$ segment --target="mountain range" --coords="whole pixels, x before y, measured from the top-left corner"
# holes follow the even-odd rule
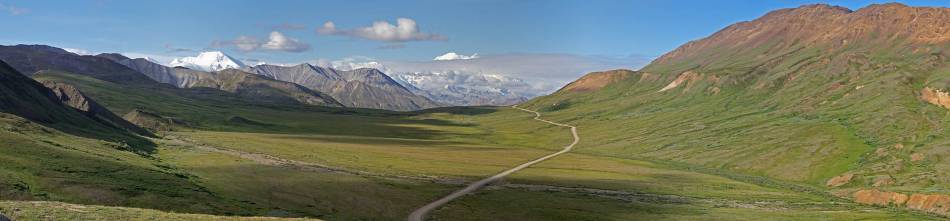
[[[538,96],[533,87],[522,79],[498,75],[473,74],[460,71],[443,71],[439,72],[391,72],[390,75],[398,82],[415,93],[423,95],[438,102],[455,106],[471,106],[512,105],[526,101],[530,98]]]
[[[169,67],[157,64],[142,58],[131,59],[118,54],[102,54],[98,56],[109,58],[116,62],[138,71],[158,82],[172,85],[181,88],[211,88],[231,92],[243,97],[252,98],[260,98],[270,100],[289,100],[312,105],[343,106],[330,96],[292,83],[275,80],[270,78],[245,72],[238,69],[229,68],[210,72],[195,70],[183,67]]]

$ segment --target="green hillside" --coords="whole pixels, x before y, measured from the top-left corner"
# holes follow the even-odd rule
[[[732,25],[709,37],[684,45],[625,78],[594,91],[579,91],[566,88],[553,94],[530,101],[526,106],[542,110],[554,119],[579,125],[587,138],[578,147],[585,153],[639,159],[665,160],[795,182],[863,203],[885,205],[890,204],[942,214],[950,214],[950,201],[925,202],[928,194],[933,199],[948,198],[947,145],[948,110],[922,99],[926,87],[944,91],[950,69],[945,54],[950,43],[930,39],[924,28],[905,30],[908,26],[939,26],[947,23],[933,20],[950,13],[947,8],[913,8],[896,4],[872,6],[855,11],[823,5],[814,5],[772,12],[756,20]],[[883,194],[867,194],[864,189],[879,189]],[[891,200],[892,194],[904,194],[904,200]],[[880,13],[887,14],[891,20],[872,16]]]

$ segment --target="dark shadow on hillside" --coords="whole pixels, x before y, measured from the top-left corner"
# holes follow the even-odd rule
[[[460,106],[456,107],[444,107],[434,108],[417,111],[411,112],[417,114],[422,114],[445,113],[459,115],[466,115],[470,116],[479,115],[490,114],[498,111],[498,108],[505,108],[507,107],[489,106]]]
[[[77,91],[68,91],[64,88],[58,88],[55,92],[46,86],[20,73],[0,60],[0,112],[13,114],[39,124],[73,135],[88,138],[121,143],[115,148],[133,151],[142,154],[148,154],[155,151],[156,144],[132,132],[130,128],[137,128],[101,107],[91,99],[87,99]],[[72,107],[70,102],[88,109],[82,110]],[[142,134],[146,136],[151,134],[138,128]],[[59,92],[66,92],[72,94],[63,94]]]

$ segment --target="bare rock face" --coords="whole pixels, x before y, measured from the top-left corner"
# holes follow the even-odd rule
[[[608,85],[628,78],[638,73],[638,72],[623,69],[614,70],[601,72],[596,72],[590,73],[571,83],[562,88],[560,91],[578,92],[591,91],[595,91],[607,86]]]
[[[94,119],[96,119],[111,125],[145,136],[152,136],[151,133],[121,118],[83,94],[79,89],[71,85],[67,84],[48,81],[44,81],[43,85],[50,89],[58,100],[63,103]]]

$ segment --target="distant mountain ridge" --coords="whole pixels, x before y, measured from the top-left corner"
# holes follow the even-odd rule
[[[69,72],[87,76],[111,82],[127,84],[154,84],[156,82],[136,71],[122,65],[118,64],[107,58],[92,56],[83,56],[68,52],[62,49],[44,45],[24,45],[4,46],[0,45],[0,60],[2,60],[23,74],[30,75],[42,70],[56,70]]]
[[[307,63],[289,67],[263,64],[245,69],[246,71],[283,81],[292,82],[314,90],[321,91],[329,94],[345,106],[354,107],[408,111],[436,107],[441,105],[425,97],[416,94],[401,85],[387,75],[376,69],[364,68],[347,71],[341,71],[334,69],[314,66]]]

